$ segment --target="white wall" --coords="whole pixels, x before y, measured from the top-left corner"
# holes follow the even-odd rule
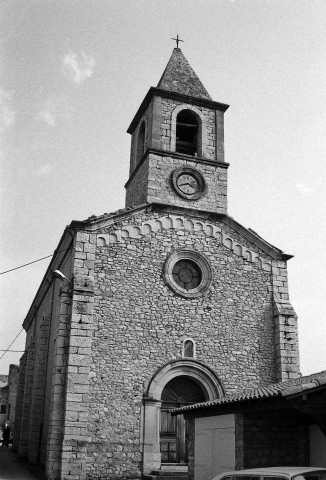
[[[235,420],[234,415],[223,415],[214,417],[198,418],[195,419],[195,448],[194,461],[195,467],[194,480],[210,480],[219,473],[235,468]]]

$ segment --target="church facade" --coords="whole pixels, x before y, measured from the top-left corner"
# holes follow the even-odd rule
[[[65,230],[23,325],[27,333],[26,350],[21,360],[14,438],[14,447],[31,462],[43,466],[48,479],[58,480],[113,479],[133,479],[169,468],[185,468],[188,462],[188,426],[183,414],[173,418],[168,410],[222,397],[247,388],[258,388],[299,376],[299,365],[296,315],[289,301],[287,282],[287,261],[290,257],[229,217],[227,211],[227,164],[224,157],[224,115],[227,105],[213,101],[179,48],[175,48],[157,87],[151,87],[127,130],[131,135],[130,175],[126,185],[126,205],[124,209],[70,224]]]

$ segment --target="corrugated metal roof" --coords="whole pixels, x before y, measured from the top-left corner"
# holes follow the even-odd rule
[[[245,390],[209,401],[195,404],[171,410],[174,413],[182,413],[202,409],[208,409],[216,407],[220,405],[224,405],[251,401],[257,399],[262,399],[276,397],[284,397],[312,389],[326,384],[326,370],[321,372],[306,376],[304,376],[284,382],[273,384],[263,387]]]

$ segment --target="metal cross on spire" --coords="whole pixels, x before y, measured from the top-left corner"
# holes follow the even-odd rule
[[[179,47],[179,42],[185,42],[183,40],[179,39],[178,33],[176,38],[171,38],[171,39],[176,41],[177,47],[178,49]]]

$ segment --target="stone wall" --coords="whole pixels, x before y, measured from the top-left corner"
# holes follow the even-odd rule
[[[214,165],[205,164],[198,161],[181,159],[165,156],[155,155],[151,154],[149,158],[148,203],[163,203],[168,204],[212,212],[223,213],[227,213],[227,170],[224,168],[219,168]],[[178,196],[172,186],[171,176],[173,171],[180,167],[190,167],[194,168],[202,174],[207,186],[207,190],[206,194],[197,200],[188,201]]]
[[[175,131],[176,113],[184,109],[189,109],[194,111],[201,118],[201,132],[202,134],[200,143],[201,145],[201,156],[210,160],[216,160],[216,115],[215,110],[201,106],[195,106],[178,101],[173,99],[163,98],[162,101],[161,148],[162,150],[175,151]],[[220,111],[218,114],[223,115]]]
[[[223,164],[206,163],[199,160],[183,158],[176,158],[172,156],[149,153],[126,186],[127,191],[126,196],[126,206],[129,207],[139,205],[146,203],[158,203],[185,207],[217,213],[227,213],[227,169],[223,168]],[[206,193],[197,200],[187,200],[176,194],[172,184],[172,174],[176,169],[182,167],[189,167],[195,169],[200,172],[204,179],[207,187]]]
[[[289,301],[287,267],[285,261],[279,261],[274,263],[272,271],[273,275],[274,307],[275,337],[278,370],[277,381],[284,381],[297,377],[300,371],[299,356],[297,316]]]
[[[153,117],[154,100],[151,101],[146,111],[143,115],[139,121],[137,126],[132,135],[131,139],[130,162],[130,169],[129,174],[131,175],[137,166],[139,162],[140,158],[138,158],[138,140],[140,128],[144,121],[145,125],[144,154],[148,147],[149,148],[152,147],[151,141],[152,139]]]
[[[137,144],[140,127],[144,121],[146,125],[145,147],[144,152],[149,148],[161,151],[176,152],[176,116],[183,109],[193,110],[200,119],[199,146],[198,157],[213,162],[224,162],[224,116],[223,112],[210,108],[183,103],[177,100],[155,96],[142,117],[132,135],[130,165],[130,178],[126,186],[127,190],[126,207],[133,206],[152,201],[153,193],[147,199],[146,188],[148,180],[158,195],[160,203],[166,192],[163,188],[160,192],[160,182],[169,181],[171,170],[171,159],[169,155],[161,157],[161,168],[157,169],[155,163],[155,156],[153,162],[149,161],[149,170],[143,168],[135,173],[136,168],[139,164],[140,159],[137,153]],[[213,190],[208,189],[208,211],[226,212],[226,169],[218,168],[216,172],[211,166],[208,172],[208,168],[206,179],[214,183]],[[186,166],[188,157],[190,165],[196,168],[199,162],[190,162],[190,158],[194,159],[197,157],[190,157],[185,155],[183,160],[174,160],[180,166]],[[194,208],[206,209],[206,204],[195,202]],[[174,194],[169,203],[180,204]],[[219,197],[212,207],[212,200],[211,195]],[[150,167],[154,161],[154,168]],[[202,166],[200,170],[206,167]]]
[[[73,270],[73,284],[64,286],[58,281],[47,290],[27,329],[27,350],[22,360],[19,387],[22,397],[17,403],[16,429],[19,453],[46,467],[47,478],[77,480],[106,478],[115,479],[139,477],[142,469],[142,451],[144,420],[143,397],[151,380],[157,371],[170,362],[183,359],[183,341],[189,337],[195,342],[196,360],[212,370],[220,381],[225,393],[266,385],[276,381],[278,364],[275,343],[275,288],[286,289],[285,283],[278,285],[280,271],[273,269],[277,262],[229,225],[213,216],[204,219],[198,214],[175,214],[173,209],[155,207],[122,212],[102,219],[102,225],[97,225],[95,231],[78,231],[75,238],[74,253],[67,262],[65,273],[69,278]],[[190,249],[204,255],[212,267],[213,282],[207,293],[201,297],[189,299],[176,295],[163,280],[163,267],[168,256],[178,249]],[[283,309],[286,302],[286,291],[276,291],[283,294]]]
[[[305,466],[309,465],[309,443],[308,426],[303,424],[299,415],[293,410],[268,410],[243,414],[243,468],[254,468],[271,466]]]
[[[65,320],[66,324],[70,313],[64,305],[65,292],[62,282],[51,277],[51,281],[46,283],[41,299],[30,312],[24,323],[27,335],[25,353],[21,359],[18,386],[18,395],[16,407],[16,416],[14,432],[14,447],[22,457],[26,457],[31,464],[37,463],[46,469],[47,478],[59,479],[61,466],[61,453],[64,423],[65,383],[64,358],[66,354],[62,333],[67,336],[68,332],[62,325],[62,312],[66,315]],[[67,277],[71,277],[70,270],[71,260],[68,252],[60,267]]]
[[[149,163],[147,158],[139,167],[135,173],[131,181],[131,187],[126,188],[126,207],[145,204],[147,202],[148,184],[148,175]]]
[[[59,385],[64,378],[65,384],[65,403],[60,408],[60,420],[63,425],[63,433],[59,453],[61,462],[60,479],[81,480],[86,479],[87,445],[91,440],[87,432],[89,405],[89,386],[91,355],[91,345],[93,333],[94,276],[95,247],[96,235],[82,231],[76,233],[74,246],[75,250],[73,261],[73,275],[72,298],[67,297],[61,305],[60,320],[62,327],[61,334],[63,345],[65,349],[65,354],[62,358],[64,365],[57,380]],[[71,303],[71,309],[67,306]]]
[[[132,135],[130,165],[130,175],[137,166],[137,141],[141,124],[145,122],[146,126],[145,149],[152,148],[168,151],[175,151],[175,135],[176,119],[177,113],[182,110],[187,109],[193,110],[201,120],[201,137],[200,141],[201,151],[199,156],[212,161],[224,161],[224,113],[217,110],[203,106],[196,106],[173,99],[156,96],[149,105],[146,111],[139,121],[137,126]]]
[[[141,419],[143,393],[146,385],[161,366],[174,359],[181,358],[184,338],[193,338],[196,344],[197,359],[213,369],[223,384],[226,393],[276,382],[276,364],[274,338],[271,266],[267,269],[262,268],[264,261],[271,262],[268,256],[223,223],[212,222],[212,227],[219,230],[224,238],[255,254],[261,258],[260,262],[249,261],[203,229],[170,228],[153,231],[149,228],[142,230],[142,225],[158,221],[162,214],[142,212],[98,232],[99,239],[95,260],[94,320],[90,370],[90,403],[88,431],[89,442],[87,466],[90,478],[100,478],[100,474],[109,478],[130,478],[140,472],[142,434]],[[175,295],[163,281],[163,265],[168,255],[178,248],[190,248],[204,254],[211,264],[213,275],[213,285],[205,296],[195,299],[185,299]],[[146,233],[136,238],[120,235],[119,231],[130,227]],[[186,224],[187,220],[195,225],[193,219],[179,218]],[[108,245],[104,242],[107,237],[114,241]]]

